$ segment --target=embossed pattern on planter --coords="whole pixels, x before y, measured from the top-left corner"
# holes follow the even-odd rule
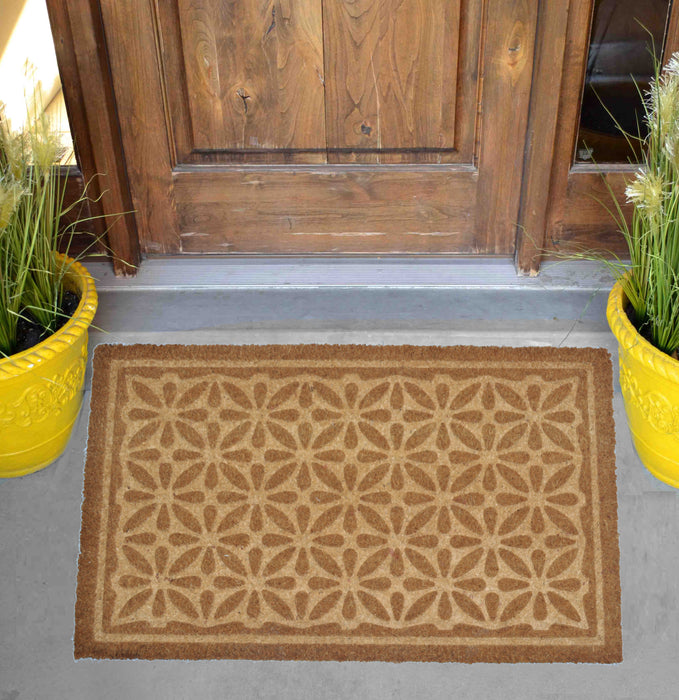
[[[659,391],[651,391],[645,392],[640,389],[638,382],[633,373],[621,360],[620,365],[620,382],[622,393],[626,400],[638,408],[644,417],[654,429],[664,434],[670,435],[675,434],[679,440],[679,406],[673,405],[671,401]]]
[[[0,401],[0,433],[5,429],[28,428],[49,418],[60,413],[63,409],[82,389],[85,372],[87,355],[87,346],[83,345],[81,355],[73,365],[65,372],[49,377],[39,377],[25,390],[17,400],[10,403]]]
[[[95,639],[182,642],[182,629],[194,639],[263,643],[274,629],[290,643],[347,642],[435,644],[476,636],[491,644],[506,638],[523,644],[566,640],[603,645],[603,594],[596,455],[591,435],[594,408],[592,376],[585,364],[524,362],[507,369],[493,361],[455,362],[262,360],[194,362],[187,357],[157,363],[132,358],[112,363],[108,383],[117,400],[108,402],[109,433],[103,490],[108,494],[105,546],[98,551],[97,585],[103,604],[94,621]]]

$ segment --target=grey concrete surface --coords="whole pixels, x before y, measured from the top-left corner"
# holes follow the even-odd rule
[[[72,643],[82,484],[89,406],[89,374],[83,409],[67,451],[55,464],[35,475],[0,482],[0,700],[182,698],[412,698],[424,695],[428,698],[679,698],[676,670],[679,660],[679,494],[647,474],[636,456],[627,430],[617,376],[616,345],[603,320],[601,299],[582,316],[582,298],[560,306],[558,299],[538,295],[519,299],[513,291],[500,298],[492,294],[437,291],[296,291],[285,294],[270,292],[112,292],[103,294],[96,324],[109,332],[91,331],[91,347],[101,342],[210,343],[304,343],[538,345],[604,346],[611,352],[616,375],[614,396],[622,592],[623,662],[615,665],[577,664],[423,664],[245,661],[74,661]]]

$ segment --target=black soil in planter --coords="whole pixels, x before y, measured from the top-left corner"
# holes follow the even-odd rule
[[[56,321],[56,328],[50,331],[37,323],[32,315],[29,311],[24,310],[17,324],[17,339],[13,354],[16,354],[28,350],[47,338],[62,327],[74,314],[80,302],[80,298],[75,292],[67,291],[63,294],[62,303]]]

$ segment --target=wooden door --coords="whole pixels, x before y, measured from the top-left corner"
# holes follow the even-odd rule
[[[551,53],[551,59],[536,62],[530,111],[528,143],[516,255],[517,269],[528,274],[537,274],[542,258],[594,251],[626,258],[629,254],[625,240],[609,210],[616,209],[611,199],[611,192],[627,217],[631,218],[631,206],[625,200],[624,189],[638,168],[633,152],[611,160],[605,150],[587,163],[578,158],[579,132],[583,125],[581,113],[587,66],[598,11],[608,9],[607,15],[599,18],[606,27],[611,27],[617,11],[628,23],[619,28],[608,48],[610,54],[619,58],[632,51],[635,57],[652,61],[651,48],[664,64],[679,47],[679,3],[668,0],[648,0],[642,5],[632,0],[557,0],[549,6],[550,23],[561,28],[560,32],[550,29],[541,34],[558,39],[536,49],[536,55],[545,59]],[[611,111],[610,92],[621,92],[615,84],[613,89],[596,94],[592,100],[603,111]],[[643,79],[633,71],[621,69],[626,89],[636,93],[634,81]],[[625,116],[631,125],[624,125],[631,133],[635,132],[635,114],[633,108]],[[603,74],[600,81],[612,80],[611,76]],[[619,136],[617,140],[625,146],[627,140]],[[637,43],[630,41],[636,35]]]
[[[539,0],[99,0],[127,169],[142,251],[148,254],[207,253],[252,254],[510,254],[514,253],[538,17]]]

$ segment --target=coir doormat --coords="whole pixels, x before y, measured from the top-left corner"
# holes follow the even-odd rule
[[[590,349],[375,346],[136,346],[98,346],[95,355],[76,608],[75,657],[307,659],[412,661],[617,662],[621,660],[620,596],[611,364],[606,350]]]

